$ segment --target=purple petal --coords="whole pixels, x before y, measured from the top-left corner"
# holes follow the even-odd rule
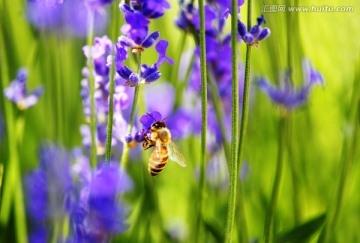
[[[260,33],[258,37],[258,39],[259,41],[264,39],[268,37],[270,34],[271,33],[269,28],[263,28]]]
[[[174,64],[174,61],[170,58],[166,56],[166,51],[168,46],[168,42],[165,40],[160,40],[156,45],[156,51],[158,52],[159,56],[158,60],[156,64],[158,67],[165,61],[172,65]]]
[[[136,45],[136,43],[131,39],[124,36],[120,36],[118,39],[118,41],[122,46],[135,47]]]
[[[255,39],[253,35],[249,33],[246,33],[243,37],[244,41],[248,44],[252,44],[253,43]]]
[[[264,16],[265,15],[261,15],[261,16],[257,18],[257,22],[258,24],[257,25],[259,26],[264,23],[266,23]]]
[[[146,130],[150,129],[151,126],[154,122],[159,121],[161,120],[162,116],[158,111],[152,111],[154,112],[149,112],[145,114],[140,118],[140,122],[142,123],[144,129]]]
[[[160,35],[158,31],[156,31],[154,32],[147,37],[142,44],[142,45],[144,48],[148,48],[152,46],[155,41],[157,40]]]
[[[238,32],[242,38],[246,33],[247,31],[245,24],[243,23],[239,20],[238,21]]]
[[[123,67],[119,67],[121,68],[117,70],[118,74],[123,78],[127,80],[128,80],[131,74],[133,73],[132,70],[131,70],[126,66],[121,66]]]

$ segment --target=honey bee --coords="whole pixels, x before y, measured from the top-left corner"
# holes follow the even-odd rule
[[[171,134],[164,121],[156,121],[150,126],[151,139],[145,134],[145,140],[142,145],[144,150],[151,148],[149,147],[154,147],[149,160],[148,169],[151,175],[153,176],[157,175],[162,172],[169,158],[183,167],[186,167],[185,157],[182,154],[171,139]]]

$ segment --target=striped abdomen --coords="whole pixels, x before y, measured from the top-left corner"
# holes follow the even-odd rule
[[[166,145],[162,145],[160,146],[155,148],[152,153],[150,157],[149,162],[148,168],[151,175],[153,176],[157,175],[162,171],[166,164],[168,160],[168,150]]]

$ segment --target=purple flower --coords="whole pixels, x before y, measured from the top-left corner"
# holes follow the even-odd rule
[[[156,40],[157,40],[160,35],[158,31],[155,31],[146,38],[144,39],[142,43],[138,44],[136,42],[131,39],[124,36],[120,36],[118,40],[121,45],[130,47],[131,48],[133,53],[143,52],[145,48],[147,48],[151,47]]]
[[[164,61],[165,61],[172,65],[174,64],[174,61],[170,58],[166,56],[166,51],[168,46],[168,42],[165,40],[160,40],[156,45],[156,51],[157,51],[159,55],[158,60],[156,63],[156,66],[160,67]]]
[[[26,86],[26,82],[28,77],[27,70],[23,68],[24,69],[19,69],[17,74],[17,78],[11,82],[9,87],[7,87],[4,91],[6,97],[11,101],[17,105],[18,109],[23,110],[24,110],[36,104],[40,96],[42,95],[43,91],[43,86],[39,86],[38,88],[33,91],[29,93]]]
[[[71,237],[71,241],[76,242],[103,242],[108,241],[111,236],[124,231],[127,227],[125,223],[126,209],[118,197],[124,192],[129,191],[132,187],[132,182],[125,172],[120,170],[118,163],[114,162],[104,162],[99,165],[92,175],[90,181],[83,182],[78,191],[78,196],[72,207],[71,217],[71,221],[75,230],[74,231]]]
[[[103,10],[106,5],[110,5],[111,4],[113,0],[85,0],[85,4],[93,11],[103,11]]]
[[[108,55],[111,55],[112,46],[112,42],[111,41],[107,36],[102,36],[104,37],[95,37],[93,46],[84,46],[83,49],[84,53],[87,58],[89,58],[90,52],[91,50],[92,57],[93,59],[95,72],[100,76],[105,76],[105,80],[101,80],[103,81],[107,81],[108,76],[110,69],[107,65],[107,59]]]
[[[84,37],[87,33],[87,25],[88,11],[86,11],[86,5],[91,7],[94,12],[94,29],[95,33],[101,32],[106,28],[107,22],[107,17],[104,13],[103,7],[106,3],[110,3],[112,1],[104,0],[73,0],[69,1],[57,0],[28,0],[27,9],[27,17],[32,24],[38,28],[48,30],[60,35],[67,34],[74,36]]]
[[[164,15],[164,10],[166,9],[170,9],[170,3],[165,0],[133,0],[135,1],[131,1],[131,8],[129,5],[122,3],[119,6],[122,12],[126,13],[125,14],[137,12],[142,14],[145,17],[149,19],[153,19],[158,18]]]
[[[121,30],[123,34],[128,36],[136,45],[141,45],[146,38],[148,34],[148,30],[149,28],[148,26],[150,22],[149,21],[146,17],[139,12],[127,12],[129,13],[125,13],[125,20],[127,24],[123,25],[121,28]]]
[[[211,30],[213,21],[217,18],[217,16],[215,10],[211,6],[207,5],[206,4],[204,8],[205,12],[205,30],[207,31]],[[193,19],[193,22],[192,22],[197,30],[200,30],[200,17],[199,12],[197,12]]]
[[[238,30],[239,34],[246,44],[258,47],[260,41],[266,38],[270,35],[270,29],[268,28],[263,28],[260,26],[264,23],[266,23],[265,19],[263,15],[261,15],[257,20],[257,24],[252,27],[248,32],[245,24],[238,20]]]
[[[159,55],[157,62],[151,66],[145,64],[141,65],[140,76],[136,73],[135,73],[125,65],[122,65],[122,60],[117,57],[116,61],[117,65],[116,66],[118,75],[124,79],[125,79],[125,86],[134,87],[138,85],[146,84],[151,83],[157,80],[161,77],[161,73],[157,69],[162,65],[164,61],[168,62],[170,64],[174,64],[173,60],[166,56],[166,52],[168,44],[168,42],[164,40],[160,40],[156,45],[156,50]]]
[[[141,12],[144,13],[142,14],[148,18],[158,18],[164,15],[165,8],[166,9],[170,9],[170,5],[168,1],[164,0],[140,0],[138,1],[142,3],[142,8]]]
[[[111,41],[107,36],[100,37],[102,38],[96,37],[94,41],[94,45],[90,47],[86,45],[83,49],[85,56],[89,58],[90,50],[93,58],[94,67],[95,91],[95,114],[97,122],[96,145],[97,149],[97,153],[101,155],[105,153],[107,125],[107,120],[109,109],[109,91],[110,67],[112,60],[112,51],[113,45]],[[123,117],[124,110],[127,109],[129,101],[129,91],[121,85],[125,81],[120,77],[115,74],[114,107],[114,115],[113,132],[112,145],[115,150],[120,147],[117,145],[122,143],[125,136],[127,123]],[[81,82],[82,89],[81,91],[81,95],[83,102],[83,111],[87,120],[90,120],[91,109],[90,108],[90,102],[89,83],[88,79],[89,75],[89,70],[84,67],[83,72],[85,77]],[[115,65],[118,68],[123,66],[123,62],[127,57],[127,53],[123,46],[116,44]],[[81,133],[83,137],[83,144],[87,150],[89,149],[91,144],[89,125],[83,125],[81,128]]]
[[[183,8],[180,10],[179,17],[175,20],[175,24],[181,29],[188,32],[192,29],[194,28],[194,24],[193,24],[195,20],[194,19],[197,14],[198,16],[197,9],[194,8],[193,4],[190,3],[185,6],[180,6]]]
[[[303,60],[303,68],[305,80],[302,87],[298,89],[294,87],[290,80],[290,71],[286,72],[284,77],[281,81],[280,87],[275,87],[270,84],[265,78],[260,78],[257,82],[260,89],[269,96],[270,99],[275,103],[287,109],[287,110],[291,110],[303,104],[308,98],[309,93],[311,89],[314,84],[319,84],[323,85],[323,78],[321,74],[313,68],[311,64],[308,60]]]
[[[69,156],[64,150],[53,145],[47,145],[40,148],[40,161],[39,168],[26,176],[24,180],[24,184],[26,199],[26,209],[33,226],[33,230],[30,235],[29,238],[31,242],[45,242],[47,237],[47,227],[49,223],[52,225],[57,221],[61,221],[65,220],[66,215],[70,201],[70,196],[72,188],[72,183],[69,166]],[[59,239],[57,240],[61,241],[64,239]]]
[[[157,111],[151,111],[153,112],[149,112],[141,116],[140,121],[140,122],[143,126],[143,130],[144,129],[148,132],[150,129],[152,124],[158,121],[161,121],[162,115]]]

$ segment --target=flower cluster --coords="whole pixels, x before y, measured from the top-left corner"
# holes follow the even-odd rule
[[[251,27],[251,28],[248,32],[244,23],[239,20],[238,21],[238,30],[239,34],[246,44],[258,47],[260,41],[261,41],[266,38],[270,35],[270,29],[268,28],[263,28],[260,26],[264,23],[266,23],[265,19],[263,15],[261,15],[257,20],[257,24]]]
[[[53,225],[62,226],[58,224],[70,217],[70,233],[67,240],[64,235],[59,234],[56,240],[60,242],[104,242],[108,241],[111,235],[121,232],[126,229],[125,219],[126,213],[125,207],[118,197],[132,188],[132,182],[125,172],[120,170],[118,163],[112,162],[101,163],[94,171],[91,171],[88,158],[83,155],[79,149],[74,150],[72,155],[60,148],[53,145],[45,145],[40,150],[40,163],[39,168],[25,176],[24,185],[25,186],[27,213],[32,223],[31,233],[29,237],[30,242],[46,242],[50,239]],[[71,165],[72,160],[77,161]]]
[[[70,238],[70,242],[107,242],[112,235],[122,232],[127,228],[125,222],[126,211],[123,203],[119,200],[119,196],[132,188],[132,182],[125,172],[120,170],[118,163],[114,162],[107,162],[101,163],[95,171],[91,173],[88,169],[88,161],[80,156],[78,163],[75,176],[79,179],[75,193],[75,198],[71,208],[71,222],[73,227],[73,231]],[[83,167],[84,161],[87,165],[85,168]]]
[[[26,110],[28,108],[36,104],[38,101],[43,92],[43,86],[41,86],[37,88],[33,91],[32,92],[28,92],[26,84],[28,76],[28,73],[26,69],[23,68],[18,71],[16,79],[9,84],[11,85],[4,90],[6,98],[8,99],[17,105],[18,109],[22,110]]]
[[[27,17],[33,25],[40,29],[44,29],[58,33],[66,33],[75,36],[84,37],[87,32],[87,26],[89,14],[86,10],[87,8],[94,13],[95,32],[101,32],[107,27],[107,17],[104,13],[104,8],[107,4],[111,4],[112,0],[70,0],[72,1],[64,0],[28,0],[27,9]]]
[[[307,100],[310,91],[313,85],[318,84],[323,85],[323,77],[320,72],[316,71],[308,60],[303,60],[303,73],[305,80],[302,87],[298,89],[295,88],[291,82],[290,77],[290,71],[287,71],[284,76],[280,81],[280,86],[276,88],[263,78],[258,79],[257,83],[260,89],[269,96],[270,99],[275,103],[288,110],[291,110],[303,104]]]
[[[170,64],[174,63],[170,58],[166,56],[166,51],[169,43],[165,40],[159,40],[156,45],[155,48],[159,55],[158,60],[153,65],[149,66],[145,64],[142,64],[140,70],[134,72],[123,63],[127,58],[127,54],[126,47],[130,48],[132,53],[140,53],[154,45],[161,34],[157,31],[149,34],[149,29],[150,19],[159,18],[164,14],[164,10],[170,8],[169,4],[166,0],[158,1],[150,0],[148,1],[132,1],[131,6],[124,3],[119,4],[120,9],[124,14],[126,23],[122,26],[121,30],[124,35],[119,37],[116,47],[116,53],[115,60],[117,73],[126,80],[124,85],[127,86],[134,87],[141,84],[151,83],[157,80],[161,77],[161,73],[158,70],[164,61],[168,62]]]
[[[39,168],[26,176],[24,182],[26,197],[26,209],[33,226],[30,236],[30,242],[46,242],[52,229],[47,228],[47,225],[55,225],[55,222],[60,222],[64,221],[70,201],[72,186],[69,163],[70,158],[66,151],[53,145],[47,145],[40,148],[40,161]],[[62,241],[65,239],[56,239]]]
[[[110,76],[109,57],[112,53],[113,43],[107,36],[100,37],[96,37],[94,41],[94,45],[90,47],[86,45],[83,49],[85,56],[89,58],[91,52],[94,66],[93,74],[95,82],[95,112],[97,124],[97,150],[98,154],[104,154],[105,150],[106,142],[107,120],[109,108],[109,94]],[[114,103],[114,114],[113,135],[112,146],[118,145],[119,143],[123,142],[127,125],[122,112],[127,108],[128,104],[129,96],[127,88],[121,85],[123,81],[121,77],[117,76],[115,78]],[[83,109],[85,117],[90,120],[91,109],[90,108],[89,75],[89,71],[86,66],[83,70],[83,74],[85,78],[81,81],[82,90],[81,91],[81,95],[83,102]],[[89,149],[91,144],[90,133],[90,129],[88,125],[83,125],[81,128],[81,132],[83,136],[83,143],[85,147]]]

